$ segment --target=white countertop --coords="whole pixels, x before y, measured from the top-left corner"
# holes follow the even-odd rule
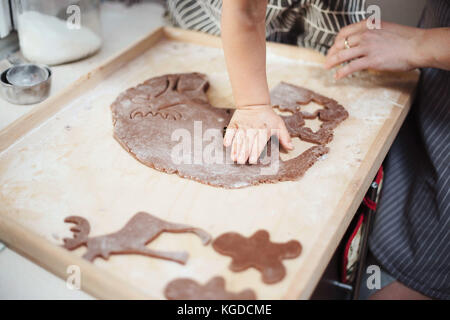
[[[53,75],[51,96],[72,83],[80,77],[99,65],[109,57],[121,51],[134,42],[165,23],[163,16],[164,9],[161,5],[150,3],[143,3],[129,7],[116,3],[106,3],[102,4],[103,46],[101,51],[94,56],[81,61],[60,66],[52,67]],[[7,248],[2,249],[0,244],[0,299],[92,299],[91,296],[79,290],[69,290],[64,281],[11,250]],[[14,105],[0,99],[0,130],[33,109],[36,105],[26,106]]]

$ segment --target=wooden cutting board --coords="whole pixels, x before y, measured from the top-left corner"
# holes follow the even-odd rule
[[[330,153],[315,165],[298,181],[256,186],[237,190],[219,189],[153,170],[136,161],[113,139],[110,106],[119,93],[151,77],[163,74],[197,71],[207,74],[212,85],[208,93],[213,106],[233,107],[232,95],[219,38],[199,33],[172,28],[161,28],[83,77],[66,90],[51,98],[31,112],[0,132],[0,238],[12,248],[65,279],[69,265],[81,267],[81,283],[83,290],[100,298],[164,298],[163,291],[168,282],[179,277],[187,277],[204,282],[217,275],[225,277],[228,290],[254,289],[260,299],[292,299],[309,297],[346,229],[407,114],[419,72],[395,74],[378,74],[363,72],[352,78],[334,82],[332,72],[323,69],[324,56],[307,49],[269,43],[267,57],[269,86],[273,87],[281,81],[306,87],[336,100],[346,108],[351,116],[335,130],[335,139],[329,144]],[[169,221],[189,224],[205,229],[215,237],[225,232],[236,231],[248,236],[260,229],[268,229],[274,242],[282,242],[295,239],[301,242],[304,250],[299,258],[286,261],[287,275],[282,282],[272,285],[262,283],[259,273],[253,269],[238,273],[231,272],[228,268],[231,259],[215,252],[211,246],[203,246],[196,236],[188,234],[164,234],[148,246],[154,249],[189,252],[190,258],[185,266],[170,262],[134,255],[116,255],[105,261],[99,258],[92,264],[80,258],[85,249],[68,252],[60,247],[62,237],[71,236],[68,225],[63,222],[65,216],[78,215],[88,218],[91,225],[91,237],[119,230],[137,211],[146,211]],[[289,158],[301,153],[311,145],[295,140],[295,151],[283,156]],[[312,122],[306,124],[313,128],[319,124]],[[310,105],[307,110],[314,110],[318,106]]]

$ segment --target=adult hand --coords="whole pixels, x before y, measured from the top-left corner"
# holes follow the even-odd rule
[[[290,136],[283,121],[280,116],[275,113],[270,105],[259,105],[257,106],[251,106],[241,107],[236,110],[227,128],[224,140],[225,147],[231,146],[231,159],[240,164],[245,164],[248,159],[250,164],[256,164],[260,155],[264,149],[270,137],[273,135],[277,136],[282,146],[287,149],[293,148]]]
[[[383,71],[407,71],[420,66],[420,46],[424,31],[423,29],[408,27],[392,23],[382,22],[381,29],[368,29],[366,21],[361,22],[347,26],[341,29],[327,55],[325,66],[328,70],[345,62],[350,62],[337,70],[336,77],[338,79],[342,78],[352,73],[366,69],[371,69]],[[345,45],[346,39],[349,48]]]

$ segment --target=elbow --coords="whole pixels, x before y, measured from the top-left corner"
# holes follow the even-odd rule
[[[250,29],[265,23],[267,2],[259,0],[225,0],[223,3],[224,6],[223,10],[224,16],[227,15],[232,18],[230,22],[237,24],[242,28],[246,28]]]
[[[259,25],[265,22],[266,12],[266,7],[259,4],[251,4],[241,11],[241,18],[247,26],[254,26]],[[253,2],[260,3],[262,2],[261,1],[255,1]]]

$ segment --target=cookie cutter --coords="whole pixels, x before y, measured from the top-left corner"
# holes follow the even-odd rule
[[[3,71],[0,75],[0,93],[3,98],[11,103],[23,105],[39,103],[47,98],[50,92],[52,72],[48,66],[38,64],[26,63],[14,63],[8,60],[12,66]]]

